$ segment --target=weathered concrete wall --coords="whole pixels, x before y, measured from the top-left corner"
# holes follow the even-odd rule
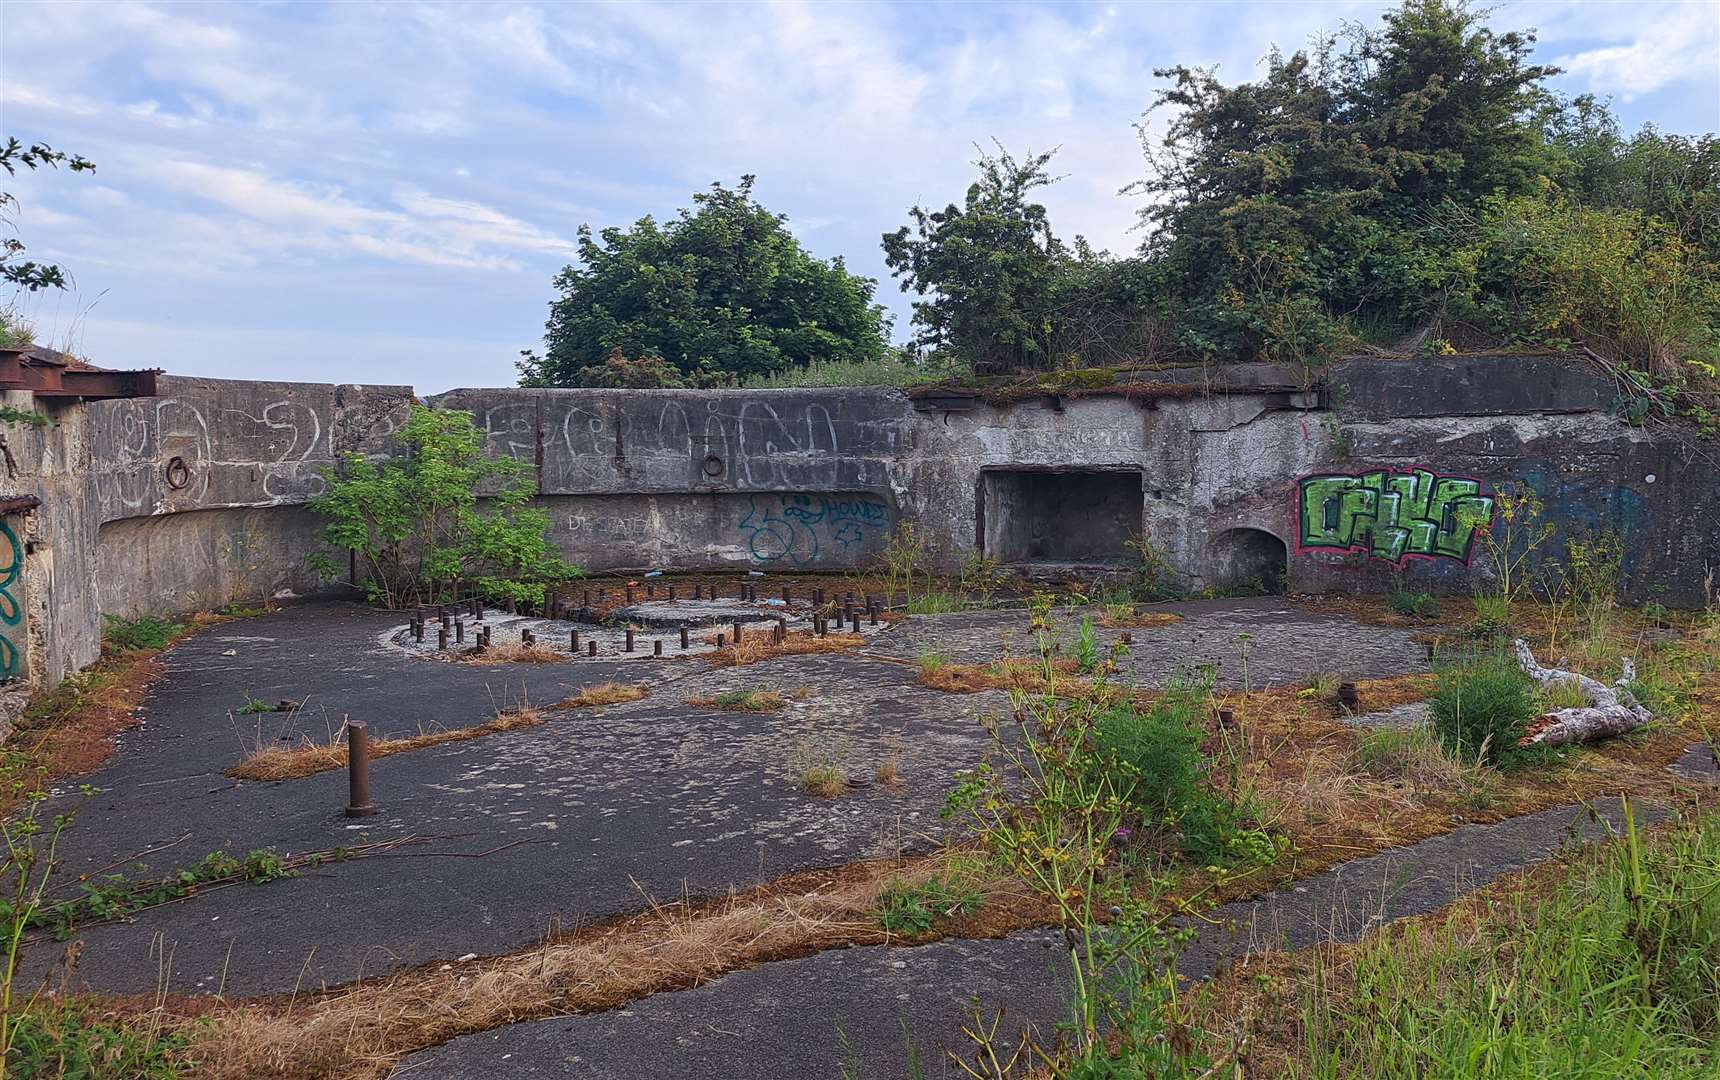
[[[1557,530],[1542,551],[1561,553],[1566,536],[1611,529],[1624,539],[1627,590],[1633,598],[1697,604],[1708,563],[1720,563],[1720,494],[1713,447],[1672,430],[1649,434],[1610,417],[1611,383],[1584,365],[1553,357],[1350,360],[1310,391],[1285,390],[1281,372],[1246,368],[1248,378],[1194,397],[1046,399],[996,407],[968,398],[916,403],[894,389],[744,391],[454,390],[432,403],[472,411],[492,452],[531,462],[565,557],[594,570],[744,566],[775,570],[846,570],[876,556],[899,521],[913,519],[929,539],[928,563],[951,571],[973,552],[1104,566],[1133,558],[1123,541],[1145,538],[1193,588],[1255,578],[1303,589],[1466,589],[1489,572],[1475,536],[1491,526],[1498,491],[1519,483],[1539,493]],[[24,565],[0,591],[0,673],[52,683],[96,656],[102,615],[179,610],[309,592],[321,586],[305,566],[318,526],[302,504],[322,489],[320,470],[350,452],[387,456],[412,398],[410,389],[162,378],[160,397],[84,404],[36,402],[56,423],[43,431],[9,429],[14,490],[39,495],[41,507],[0,521],[0,563],[15,541]]]

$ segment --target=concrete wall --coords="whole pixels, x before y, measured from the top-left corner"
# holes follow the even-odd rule
[[[456,390],[431,401],[473,413],[492,451],[532,463],[563,554],[592,570],[658,567],[836,571],[874,558],[900,520],[914,519],[929,538],[931,564],[952,570],[978,550],[1020,554],[1071,552],[1095,565],[1126,558],[1124,534],[1144,535],[1194,588],[1242,578],[1284,576],[1295,589],[1466,588],[1489,571],[1475,544],[1475,520],[1488,527],[1499,490],[1519,483],[1539,492],[1558,531],[1544,551],[1585,530],[1614,530],[1625,540],[1627,589],[1632,598],[1698,604],[1708,561],[1720,562],[1720,486],[1713,481],[1716,450],[1674,428],[1647,433],[1607,416],[1612,384],[1582,364],[1551,357],[1354,360],[1335,367],[1323,386],[1287,392],[1270,370],[1193,396],[1044,398],[998,407],[958,395],[920,402],[892,389],[742,391]],[[184,610],[318,590],[305,562],[318,528],[302,503],[322,489],[320,470],[350,451],[384,457],[412,399],[410,389],[162,378],[160,397],[102,402],[37,402],[54,426],[5,432],[17,465],[10,490],[40,496],[40,508],[0,522],[0,564],[16,538],[25,565],[0,592],[0,668],[14,651],[13,675],[48,684],[96,657],[102,615]],[[1007,476],[1104,472],[1139,486],[1138,521],[1097,522],[1077,483],[1024,484]],[[1135,503],[1129,491],[1110,491],[1100,517]]]

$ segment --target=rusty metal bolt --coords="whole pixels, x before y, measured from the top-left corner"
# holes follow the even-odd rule
[[[703,588],[702,583],[695,583],[694,587],[693,596],[693,600],[701,600]]]
[[[661,639],[655,639],[653,643],[653,655],[660,658],[663,654],[663,643]]]
[[[588,641],[588,657],[596,657],[598,652],[598,643],[595,639]]]
[[[577,653],[580,647],[579,638],[579,629],[573,629],[570,633],[570,648],[572,652]]]
[[[672,585],[667,586],[667,600],[673,603],[676,599],[676,586]]]
[[[626,605],[632,605],[634,601],[634,593],[632,585],[624,587],[624,601]]]
[[[785,585],[782,590],[782,598],[785,603],[790,603],[792,599],[792,587]]]
[[[449,630],[445,627],[438,629],[438,648],[445,650],[448,644]]]
[[[725,636],[719,632],[716,636],[716,647],[720,649],[725,646]]]
[[[1336,696],[1339,704],[1349,711],[1354,712],[1358,710],[1359,702],[1359,693],[1355,682],[1342,682],[1338,688]]]
[[[631,627],[625,628],[625,640],[624,651],[631,653],[635,650],[635,630]]]
[[[737,646],[741,643],[744,634],[743,623],[740,619],[733,620],[733,639]]]
[[[1231,729],[1234,725],[1234,710],[1227,708],[1221,708],[1218,712],[1218,725],[1220,729]]]
[[[852,631],[858,635],[861,631],[861,618],[860,613],[856,610],[851,613],[852,625]]]
[[[521,640],[522,644],[528,647],[535,645],[535,636],[531,630],[526,629],[521,631]]]
[[[679,628],[680,644],[681,649],[687,649],[689,646],[689,631],[687,626],[684,625]]]
[[[464,642],[464,621],[461,619],[455,619],[454,624],[455,644],[460,644]]]
[[[375,815],[378,811],[370,796],[369,773],[370,746],[367,726],[363,721],[349,721],[347,725],[349,752],[349,801],[345,811],[346,817],[359,817]]]

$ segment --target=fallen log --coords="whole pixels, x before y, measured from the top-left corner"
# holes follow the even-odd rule
[[[1635,699],[1628,688],[1635,676],[1634,663],[1624,657],[1620,679],[1611,687],[1580,673],[1540,665],[1527,644],[1519,638],[1513,643],[1519,663],[1524,672],[1543,686],[1575,684],[1591,704],[1587,707],[1571,707],[1548,712],[1531,721],[1518,746],[1556,746],[1596,740],[1630,732],[1652,721],[1653,715]]]

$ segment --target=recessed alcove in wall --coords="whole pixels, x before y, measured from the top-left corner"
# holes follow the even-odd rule
[[[1123,563],[1131,557],[1126,543],[1141,531],[1144,505],[1141,471],[1135,467],[1072,469],[988,469],[983,472],[983,544],[986,553],[1002,562]]]
[[[1260,529],[1243,527],[1228,530],[1218,534],[1208,544],[1206,577],[1209,584],[1219,587],[1245,588],[1279,595],[1285,591],[1289,551],[1285,542],[1270,532]]]

